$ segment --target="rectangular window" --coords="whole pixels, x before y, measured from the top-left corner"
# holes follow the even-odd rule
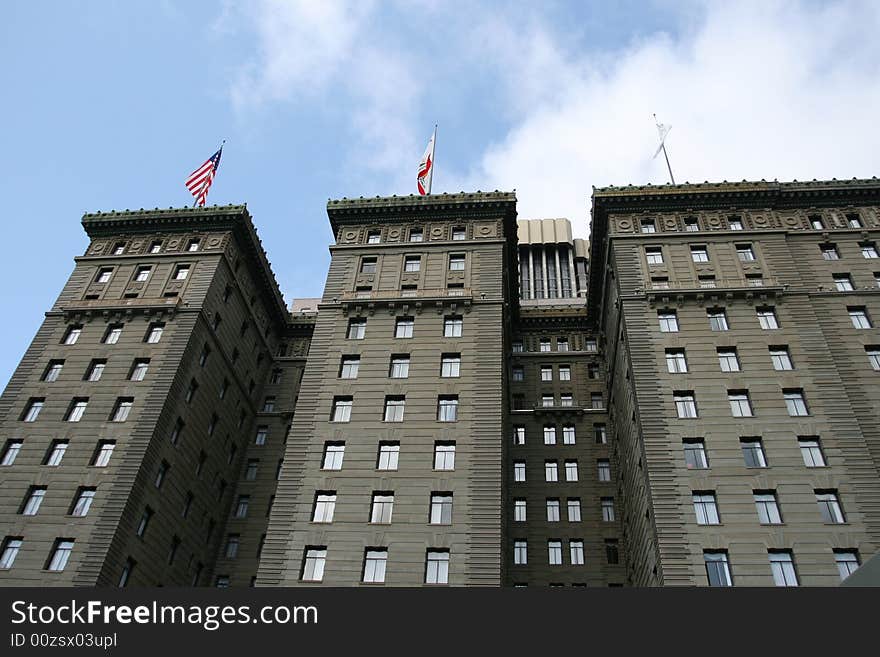
[[[648,265],[659,265],[663,264],[663,256],[661,247],[645,247],[645,254]]]
[[[115,324],[108,327],[104,334],[102,341],[105,344],[117,344],[122,332],[123,326],[119,324]]]
[[[177,281],[181,281],[185,280],[188,276],[190,268],[190,265],[178,265],[174,271],[173,280]]]
[[[667,368],[669,373],[687,373],[688,371],[685,350],[683,349],[666,349],[665,353]]]
[[[576,444],[576,434],[574,425],[565,425],[562,430],[563,440],[563,444],[572,445]]]
[[[307,547],[304,552],[303,567],[301,577],[302,581],[322,582],[323,578],[327,552],[326,547]]]
[[[753,495],[760,524],[782,524],[781,516],[775,491],[754,491]]]
[[[866,308],[862,306],[863,307],[847,307],[847,310],[854,328],[859,329],[869,329],[873,326]]]
[[[199,250],[200,244],[200,239],[190,239],[188,243],[187,250],[189,252],[195,252]]]
[[[394,338],[413,338],[414,321],[414,317],[399,317],[396,319],[395,332]]]
[[[343,462],[345,446],[345,442],[325,442],[324,450],[322,460],[322,470],[341,470]]]
[[[370,522],[380,524],[390,524],[393,510],[394,496],[393,492],[374,492],[371,499],[371,507]]]
[[[578,465],[576,460],[566,460],[564,466],[565,464],[565,469],[566,481],[572,482],[574,481],[578,481]]]
[[[836,245],[837,244],[827,243],[825,244],[820,244],[819,247],[824,260],[840,260],[839,252]]]
[[[465,271],[465,254],[455,254],[449,256],[449,271]]]
[[[515,353],[522,353],[523,351],[523,343],[518,341],[512,343],[512,352]]]
[[[47,382],[53,382],[57,380],[63,368],[64,360],[50,360],[41,378],[42,381]]]
[[[115,440],[100,440],[93,457],[91,465],[95,467],[108,467],[113,451],[115,448]]]
[[[559,381],[571,381],[571,367],[568,365],[559,365]]]
[[[19,439],[11,439],[6,442],[4,450],[0,459],[0,465],[5,466],[13,465],[21,449],[23,441]]]
[[[570,561],[571,565],[584,565],[584,544],[582,540],[569,540],[570,556]]]
[[[732,580],[729,565],[727,551],[714,551],[704,550],[704,559],[709,586],[716,587],[727,587],[732,586]]]
[[[396,396],[385,396],[383,421],[387,422],[403,422],[404,418],[405,404],[405,396],[394,395]]]
[[[74,546],[74,539],[64,539],[60,538],[55,541],[52,553],[45,569],[52,572],[60,572],[65,570]]]
[[[409,237],[409,242],[423,242],[423,230],[414,228],[410,230]]]
[[[865,351],[868,357],[869,362],[873,370],[880,371],[880,345],[865,345]]]
[[[556,445],[556,426],[544,426],[543,430],[544,442],[545,445]]]
[[[693,391],[683,391],[679,392],[674,392],[673,397],[678,418],[694,418],[698,417]]]
[[[441,471],[451,471],[455,469],[455,451],[456,447],[455,442],[449,441],[436,441],[434,448],[434,470]]]
[[[806,403],[803,391],[802,389],[784,389],[783,394],[788,412],[790,416],[805,416],[809,415],[809,410]]]
[[[549,565],[562,565],[562,542],[557,540],[550,540],[548,543],[548,551]]]
[[[234,518],[246,518],[248,513],[250,496],[248,495],[239,495],[235,508],[234,513]]]
[[[820,216],[810,216],[810,223],[812,230],[824,230],[824,224]]]
[[[560,519],[560,503],[559,499],[553,498],[548,498],[546,501],[546,516],[548,522],[558,522]]]
[[[100,284],[104,284],[109,282],[112,276],[113,268],[109,267],[104,268],[100,268],[95,279],[95,283]]]
[[[665,310],[663,311],[658,311],[658,317],[660,329],[661,332],[678,332],[679,328],[676,311],[672,310]]]
[[[715,495],[713,491],[704,491],[706,492],[695,491],[692,495],[697,524],[702,525],[716,525],[720,524]]]
[[[825,523],[842,524],[846,522],[840,503],[837,490],[816,490],[815,494],[821,517]]]
[[[615,521],[615,516],[614,499],[610,497],[603,497],[601,500],[601,504],[602,518],[604,522],[611,522]]]
[[[129,373],[129,380],[134,381],[143,381],[145,378],[149,368],[150,359],[135,359]]]
[[[357,379],[360,361],[360,356],[353,355],[355,356],[342,356],[338,377],[344,379]]]
[[[21,417],[21,421],[28,422],[34,422],[37,420],[45,402],[45,398],[30,398]]]
[[[655,276],[651,278],[651,285],[652,289],[670,289],[669,281],[668,277],[662,276]]]
[[[386,570],[388,552],[386,548],[367,548],[365,551],[362,582],[367,583],[384,583]]]
[[[794,369],[789,350],[787,346],[782,345],[780,346],[770,346],[769,351],[774,369],[778,371],[785,371]]]
[[[877,259],[880,255],[878,251],[875,243],[871,242],[863,242],[859,244],[863,258],[868,259]]]
[[[425,584],[448,584],[450,554],[448,550],[434,550],[428,549],[426,556],[426,565]]]
[[[0,570],[7,570],[12,568],[18,553],[20,551],[23,541],[22,537],[5,536],[2,546],[2,553],[0,553]]]
[[[863,226],[861,220],[857,214],[848,214],[847,217],[847,221],[850,228],[862,228]]]
[[[645,219],[647,220],[642,220],[640,224],[642,233],[656,233],[656,227],[655,223],[653,219]]]
[[[526,428],[523,426],[513,426],[513,439],[514,445],[525,445],[526,441]]]
[[[430,515],[429,520],[430,524],[436,524],[447,525],[452,524],[453,496],[450,492],[431,493],[430,508]]]
[[[581,522],[581,502],[580,498],[567,498],[567,518],[569,522]]]
[[[158,467],[156,475],[154,481],[154,487],[160,490],[164,482],[170,469],[168,462],[163,460]]]
[[[31,486],[26,494],[24,499],[20,507],[19,514],[27,516],[33,516],[37,514],[44,498],[47,488],[44,486]]]
[[[311,521],[315,523],[332,523],[335,511],[337,496],[335,491],[316,491]]]
[[[456,378],[460,376],[461,356],[460,354],[447,353],[441,355],[441,377],[448,378]]]
[[[595,339],[589,338],[585,340],[585,351],[592,353],[598,352],[598,341]]]
[[[527,507],[526,500],[521,498],[514,499],[514,522],[526,522],[526,517]]]
[[[798,580],[793,559],[792,551],[787,550],[769,550],[768,553],[772,573],[776,586],[798,586]]]
[[[595,424],[594,428],[595,444],[607,444],[607,430],[605,424]]]
[[[555,406],[555,399],[554,395],[550,394],[543,394],[542,397],[542,407],[551,407]]]
[[[743,230],[743,225],[741,219],[735,217],[731,217],[728,221],[730,230],[735,230],[739,231]]]
[[[259,463],[259,459],[249,459],[246,466],[245,476],[245,480],[250,481],[256,480],[257,476],[258,469]]]
[[[686,232],[699,232],[699,227],[698,220],[695,218],[686,218],[685,221],[685,226]]]
[[[452,237],[453,241],[458,241],[466,239],[466,229],[463,227],[452,227]]]
[[[365,338],[366,318],[351,318],[349,320],[347,334],[347,339],[355,339],[359,340]]]
[[[46,454],[43,464],[47,466],[56,467],[60,465],[65,454],[69,443],[67,440],[53,440]]]
[[[729,327],[725,310],[720,308],[716,308],[714,309],[707,309],[707,317],[709,321],[709,325],[712,331],[725,331],[729,330]]]
[[[65,415],[64,420],[68,422],[78,422],[81,420],[88,405],[88,398],[74,398],[71,402]]]
[[[351,413],[353,405],[353,398],[350,396],[335,396],[332,403],[331,421],[336,422],[349,422],[351,418]]]
[[[110,420],[114,422],[125,422],[127,419],[133,406],[134,400],[130,397],[121,397],[118,398],[111,416]]]
[[[162,241],[154,241],[151,243],[148,253],[153,254],[160,253],[162,248]]]
[[[541,366],[540,370],[541,374],[541,381],[549,382],[553,380],[553,370],[552,366]]]
[[[860,564],[859,554],[857,550],[847,550],[835,549],[834,551],[836,564],[842,581],[859,568]],[[1,563],[0,567],[3,567]]]
[[[614,565],[619,563],[619,558],[618,539],[605,539],[606,559],[608,564]]]
[[[770,331],[779,328],[779,322],[776,318],[776,310],[771,306],[767,306],[756,309],[758,316],[758,321],[763,329],[766,331]]]
[[[369,231],[367,237],[367,244],[377,244],[381,242],[381,233],[378,231]]]
[[[745,437],[740,439],[741,448],[744,460],[744,463],[747,468],[763,468],[767,467],[766,455],[764,450],[762,441],[760,437]]]
[[[734,347],[719,347],[717,350],[719,365],[722,372],[735,372],[740,371],[740,365],[736,348]]]
[[[145,337],[145,342],[151,344],[159,343],[163,334],[165,323],[154,323],[151,324]]]
[[[527,565],[527,541],[523,540],[516,540],[514,543],[514,565]]]
[[[692,257],[692,261],[698,263],[704,263],[709,262],[709,257],[706,245],[692,245],[690,248],[691,255]]]
[[[514,464],[514,482],[526,482],[526,465],[524,461],[516,461]]]
[[[821,446],[820,441],[818,437],[799,437],[798,440],[800,450],[805,466],[810,468],[817,467],[825,467],[827,464]]]
[[[523,367],[518,366],[514,366],[512,370],[512,375],[513,381],[517,381],[520,382],[524,380],[524,371]]]
[[[752,417],[753,413],[748,392],[747,390],[728,390],[728,398],[732,415],[734,417]]]
[[[397,354],[391,356],[389,375],[390,378],[408,378],[409,367],[410,363],[410,358],[408,354]]]
[[[361,260],[360,274],[375,274],[377,269],[377,257],[363,257]]]
[[[597,461],[598,477],[599,482],[610,482],[611,478],[611,471],[610,464],[609,460],[605,459],[600,459]]]
[[[698,277],[699,287],[705,289],[711,289],[717,287],[715,275],[702,275]]]
[[[691,439],[685,439],[683,442],[686,467],[689,469],[706,469],[709,467],[705,447],[704,440],[700,438],[695,438]]]
[[[140,519],[136,529],[136,536],[140,537],[144,536],[147,529],[150,521],[153,515],[153,511],[150,507],[146,507]]]
[[[411,256],[405,256],[404,261],[404,271],[411,273],[418,272],[420,271],[421,257],[417,255]]]
[[[93,501],[96,494],[96,488],[92,487],[79,487],[75,496],[73,504],[69,515],[76,517],[82,517],[87,516]]]
[[[545,481],[550,482],[558,482],[558,463],[555,461],[549,461],[545,461]]]
[[[268,426],[261,426],[263,425],[257,427],[254,444],[257,445],[265,445],[268,437]]]
[[[383,441],[379,443],[379,449],[377,459],[377,470],[397,470],[399,460],[400,446],[399,442],[393,441]]]
[[[833,277],[834,284],[837,291],[853,291],[854,289],[853,282],[850,274],[834,274]]]
[[[457,395],[446,395],[438,397],[438,421],[445,422],[453,422],[457,420],[457,413],[459,400]]]
[[[752,262],[756,260],[755,254],[753,249],[750,244],[737,244],[735,248],[736,248],[737,256],[741,262]]]
[[[462,337],[463,320],[462,316],[446,316],[444,319],[444,337]]]
[[[752,287],[763,287],[764,283],[763,275],[759,273],[753,274],[747,274],[745,275],[747,286]]]
[[[604,409],[604,403],[603,396],[601,392],[594,392],[590,394],[591,399],[591,403],[590,408],[596,410],[600,410]],[[572,397],[569,395],[563,395],[563,402],[562,406],[571,406],[571,403],[565,403],[565,396]]]
[[[145,282],[148,280],[151,270],[151,266],[141,266],[137,268],[136,273],[134,279],[135,282]]]
[[[551,342],[549,338],[541,338],[539,344],[539,352],[551,352]]]
[[[66,332],[62,341],[63,345],[71,345],[76,344],[82,332],[82,325],[75,325],[68,328]]]

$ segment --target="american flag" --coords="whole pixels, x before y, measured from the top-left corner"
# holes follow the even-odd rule
[[[207,194],[219,166],[222,152],[222,145],[210,158],[193,172],[186,180],[185,185],[196,199],[194,206],[204,206],[206,201]]]

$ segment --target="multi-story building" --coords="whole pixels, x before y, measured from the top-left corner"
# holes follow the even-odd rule
[[[880,182],[872,181],[715,184],[595,189],[590,242],[573,238],[567,219],[517,220],[515,195],[501,192],[330,201],[327,209],[335,237],[323,298],[285,304],[244,206],[86,215],[82,221],[91,241],[0,400],[0,585],[581,585],[834,584],[877,551],[880,520],[880,334],[873,321],[880,315]]]

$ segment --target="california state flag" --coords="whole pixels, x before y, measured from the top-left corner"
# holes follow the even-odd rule
[[[435,127],[434,131],[418,167],[417,180],[418,191],[420,195],[427,195],[431,193],[433,171],[434,165],[434,157],[435,141],[437,128]]]

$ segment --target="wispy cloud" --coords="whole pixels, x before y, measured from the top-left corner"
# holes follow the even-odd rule
[[[442,92],[445,112],[455,113],[458,121],[502,122],[501,138],[479,144],[470,162],[446,160],[440,182],[449,189],[517,189],[521,217],[568,216],[579,234],[586,234],[591,186],[666,182],[663,159],[651,160],[657,141],[651,112],[675,126],[668,142],[677,181],[868,176],[876,174],[880,160],[880,131],[876,130],[880,93],[880,6],[867,0],[827,4],[788,1],[688,3],[673,31],[643,34],[608,47],[572,37],[572,27],[551,19],[533,6],[517,13],[460,5],[319,2],[265,0],[234,6],[256,36],[256,56],[244,65],[229,93],[241,112],[275,102],[327,102],[331,95],[351,108],[352,141],[342,145],[345,157],[355,159],[372,173],[378,193],[412,188],[412,181],[403,177],[401,163],[415,163],[428,133],[420,122],[427,100]],[[490,83],[492,97],[479,98],[486,115],[475,113],[474,84],[455,84],[461,74]],[[423,18],[401,30],[400,15],[419,13]]]

